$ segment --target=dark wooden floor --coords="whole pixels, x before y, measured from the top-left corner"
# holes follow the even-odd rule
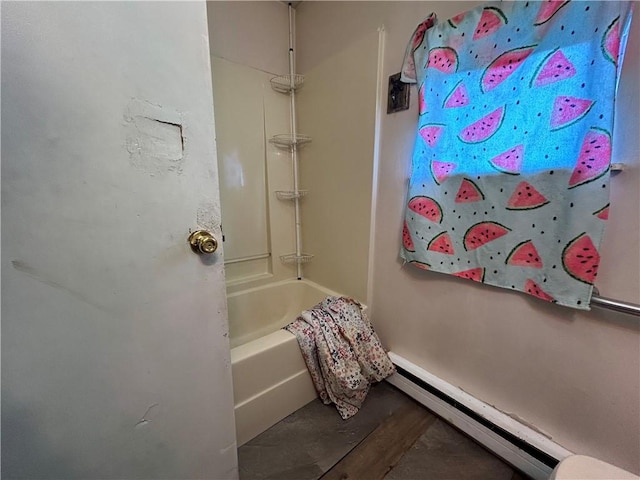
[[[338,480],[357,479],[382,480],[401,459],[404,455],[436,420],[435,416],[417,404],[411,403],[396,411],[326,473],[322,476],[320,480]]]
[[[410,480],[417,479],[514,480],[526,480],[519,473],[486,450],[384,381],[373,387],[361,411],[349,420],[343,421],[332,406],[325,406],[317,399],[277,424],[239,449],[240,480]]]

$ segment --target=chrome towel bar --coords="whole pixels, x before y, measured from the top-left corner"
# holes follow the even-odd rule
[[[591,306],[599,308],[607,309],[627,314],[638,317],[640,317],[640,305],[621,301],[598,296],[597,291],[595,292],[591,299]]]

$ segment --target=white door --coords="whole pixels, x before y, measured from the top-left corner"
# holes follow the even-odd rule
[[[205,2],[2,2],[2,32],[2,478],[166,479],[237,478],[237,467],[222,252],[197,257],[187,245],[188,229],[205,228],[221,239]]]

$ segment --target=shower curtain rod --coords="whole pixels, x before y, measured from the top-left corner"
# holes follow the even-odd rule
[[[591,299],[591,306],[615,311],[631,315],[636,317],[640,317],[640,305],[621,301],[602,297],[600,297],[596,289],[596,291]]]

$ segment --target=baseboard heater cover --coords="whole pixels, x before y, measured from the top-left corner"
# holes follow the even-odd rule
[[[394,353],[388,353],[396,367],[397,373],[388,378],[389,382],[473,438],[485,447],[534,479],[547,479],[558,462],[572,453],[543,435],[432,374]]]

